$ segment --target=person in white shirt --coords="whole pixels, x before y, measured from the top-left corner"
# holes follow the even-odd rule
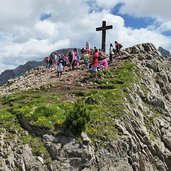
[[[109,53],[110,65],[112,65],[113,61],[114,54],[115,50],[111,42],[110,44]]]

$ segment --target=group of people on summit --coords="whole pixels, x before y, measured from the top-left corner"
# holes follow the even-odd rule
[[[79,65],[84,64],[91,72],[93,76],[93,77],[97,78],[97,71],[100,70],[106,69],[113,63],[113,59],[118,57],[121,56],[120,50],[122,47],[122,45],[116,41],[115,42],[115,46],[112,45],[112,43],[110,44],[109,53],[109,62],[107,59],[108,57],[105,52],[104,53],[101,49],[97,49],[95,46],[94,49],[85,48],[87,49],[82,48],[81,51],[77,51],[79,50],[75,48],[72,50],[67,54],[66,53],[60,54],[56,52],[51,53],[50,56],[45,57],[44,61],[46,65],[46,67],[50,69],[57,68],[58,77],[62,77],[61,76],[64,70],[65,72],[65,67],[67,66],[72,70],[76,69]]]

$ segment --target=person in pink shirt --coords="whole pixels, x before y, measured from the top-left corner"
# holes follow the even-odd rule
[[[78,62],[78,51],[75,47],[73,52],[74,56],[74,65],[77,67],[79,63]]]
[[[93,54],[93,57],[91,65],[91,69],[92,73],[95,73],[95,78],[97,78],[97,69],[99,64],[98,60],[99,56],[99,53],[97,49],[96,49]]]
[[[63,58],[65,62],[65,65],[67,65],[69,61],[68,62],[68,57],[66,53],[64,53]]]
[[[100,63],[100,64],[99,68],[102,69],[107,69],[108,67],[108,60],[107,62],[106,58],[103,58]]]

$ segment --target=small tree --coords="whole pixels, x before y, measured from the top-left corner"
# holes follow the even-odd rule
[[[85,104],[83,102],[79,101],[80,102],[75,103],[73,110],[69,112],[68,116],[66,118],[66,127],[71,130],[74,134],[78,135],[81,134],[82,131],[85,130],[86,125],[90,120],[90,113],[86,108]]]

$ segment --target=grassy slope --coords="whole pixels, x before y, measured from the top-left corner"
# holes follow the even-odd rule
[[[64,100],[62,92],[57,94],[54,90],[54,88],[51,92],[51,88],[42,90],[33,90],[25,92],[20,92],[6,96],[0,98],[0,127],[5,129],[9,132],[16,130],[18,137],[19,135],[24,143],[29,143],[33,148],[34,154],[43,154],[49,156],[44,148],[40,138],[33,135],[26,135],[22,134],[23,130],[17,117],[23,115],[27,120],[29,125],[42,129],[47,130],[52,133],[56,134],[60,133],[64,134],[69,129],[79,135],[80,131],[84,130],[89,136],[93,141],[97,139],[100,140],[107,141],[111,139],[115,139],[117,136],[117,131],[115,128],[114,118],[121,117],[124,115],[124,98],[126,94],[125,90],[131,88],[131,84],[137,79],[133,72],[134,66],[131,62],[125,61],[116,69],[110,68],[110,70],[100,72],[99,75],[102,79],[93,80],[96,89],[93,89],[84,91],[76,90],[72,92],[72,96],[74,94],[78,100],[74,105],[73,101]],[[92,78],[86,78],[82,81],[92,81]],[[78,127],[82,127],[79,131],[75,132]]]

